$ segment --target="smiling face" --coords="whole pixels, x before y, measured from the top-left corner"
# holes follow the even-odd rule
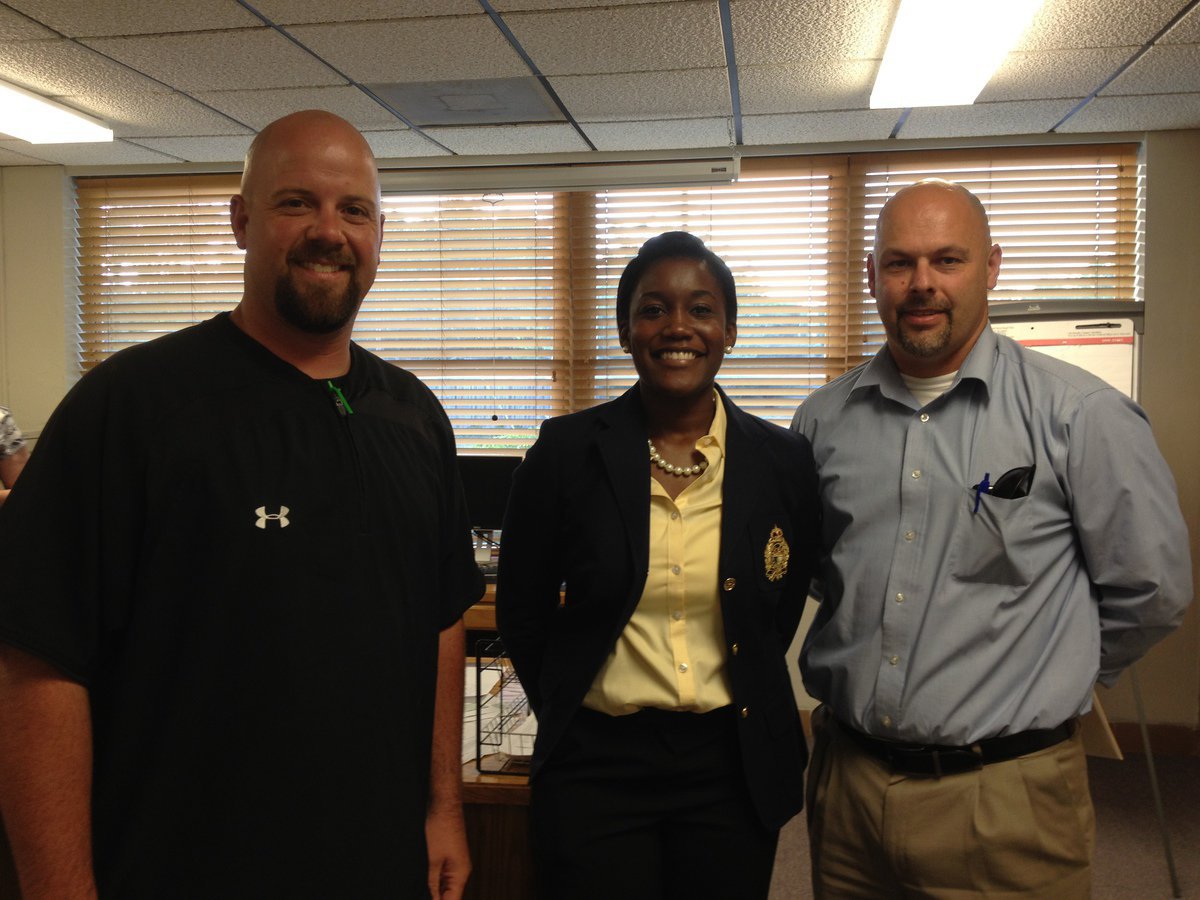
[[[889,350],[901,372],[916,377],[932,377],[957,371],[987,323],[987,291],[995,286],[1002,254],[998,245],[991,245],[985,214],[965,189],[941,183],[927,183],[905,188],[888,201],[878,219],[874,252],[867,257],[868,284],[886,332]]]
[[[704,261],[691,258],[672,257],[659,260],[646,269],[632,292],[627,320],[617,326],[621,345],[631,353],[643,392],[647,394],[684,399],[693,399],[710,394],[724,355],[724,347],[733,344],[736,338],[736,325],[727,319],[725,298],[722,289]]]
[[[348,327],[374,280],[378,265],[383,223],[376,166],[366,142],[348,123],[330,114],[313,111],[292,115],[272,124],[258,137],[247,163],[241,191],[231,202],[231,222],[239,247],[246,249],[244,303],[254,308],[248,313],[309,334],[329,334]]]

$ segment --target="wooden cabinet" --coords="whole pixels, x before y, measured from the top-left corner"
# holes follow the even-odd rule
[[[465,892],[465,900],[533,900],[535,893],[532,861],[529,844],[529,825],[528,808],[530,792],[527,779],[521,776],[490,775],[477,773],[475,761],[463,765],[464,816],[474,869]]]

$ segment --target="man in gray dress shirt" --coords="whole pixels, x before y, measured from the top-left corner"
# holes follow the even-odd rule
[[[1021,347],[988,327],[987,291],[995,285],[1002,259],[979,200],[957,184],[925,182],[898,191],[880,213],[867,279],[888,339],[876,358],[817,391],[798,410],[792,425],[814,444],[823,510],[823,599],[800,660],[806,687],[823,704],[814,717],[816,745],[809,773],[809,824],[816,895],[843,897],[1088,897],[1094,824],[1077,718],[1088,710],[1095,681],[1107,685],[1180,622],[1193,593],[1188,541],[1174,485],[1140,407],[1085,371]]]

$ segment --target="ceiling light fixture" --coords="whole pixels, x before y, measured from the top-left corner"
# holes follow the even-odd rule
[[[895,19],[870,100],[872,109],[962,105],[972,104],[1030,23],[1044,0],[1006,0],[1002,4],[985,0],[903,0]]]
[[[0,131],[33,144],[107,142],[113,141],[113,131],[95,120],[16,86],[0,82]]]

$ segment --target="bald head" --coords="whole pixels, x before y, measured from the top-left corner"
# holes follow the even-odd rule
[[[874,250],[877,256],[880,249],[880,240],[891,217],[917,205],[931,201],[938,202],[939,196],[943,202],[961,201],[968,207],[970,217],[974,219],[985,245],[991,245],[990,227],[986,211],[978,197],[961,185],[940,179],[927,179],[902,188],[886,201],[879,215],[876,226]]]
[[[324,147],[327,152],[342,158],[347,166],[353,167],[365,164],[374,172],[374,193],[377,204],[379,199],[377,166],[370,146],[357,129],[341,117],[323,110],[305,110],[285,116],[267,125],[253,140],[245,156],[240,192],[244,196],[254,191],[263,179],[258,172],[277,166],[281,158],[288,158],[299,152],[305,152],[315,145]]]

